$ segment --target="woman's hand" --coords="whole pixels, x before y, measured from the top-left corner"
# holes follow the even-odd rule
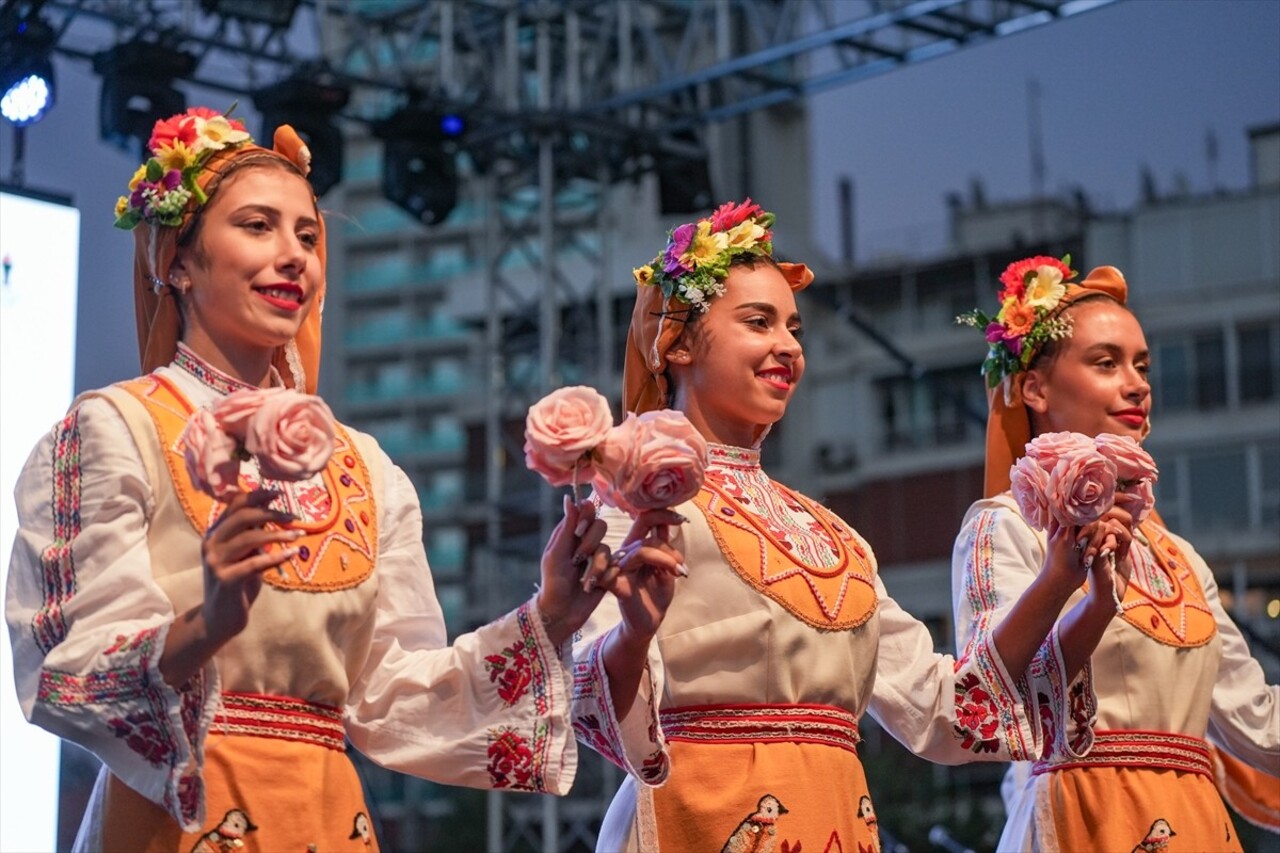
[[[259,489],[248,493],[240,492],[229,501],[222,515],[206,532],[201,545],[204,594],[202,602],[176,618],[168,633],[158,666],[166,682],[176,688],[181,688],[196,675],[221,647],[246,628],[250,610],[261,589],[263,572],[279,566],[298,553],[298,549],[286,546],[303,535],[301,530],[282,527],[295,519],[291,514],[270,509],[268,505],[278,496],[278,492]],[[266,551],[272,543],[280,546]]]
[[[298,553],[298,549],[285,546],[303,535],[303,531],[283,526],[296,519],[289,513],[271,509],[267,506],[280,494],[272,490],[258,489],[251,492],[241,492],[229,501],[224,512],[205,534],[201,546],[204,575],[204,599],[202,611],[209,638],[220,645],[237,635],[246,628],[250,610],[261,589],[263,573],[282,564]],[[283,547],[267,549],[273,543]]]
[[[670,510],[643,511],[636,519],[620,547],[605,560],[594,559],[584,580],[585,585],[602,587],[610,591],[618,600],[622,620],[620,632],[628,645],[647,647],[649,641],[656,633],[674,596],[676,578],[687,575],[683,554],[670,544],[670,527],[685,522],[684,517]]]
[[[1104,603],[1114,611],[1114,599],[1122,599],[1127,586],[1130,569],[1128,555],[1132,540],[1133,517],[1124,509],[1114,507],[1095,521],[1082,527],[1051,525],[1043,574],[1056,581],[1057,588],[1066,596],[1078,589],[1086,573],[1091,580],[1089,600],[1096,605]]]
[[[607,560],[608,549],[601,544],[608,525],[597,517],[594,503],[588,499],[575,504],[566,494],[564,501],[564,516],[553,532],[543,553],[541,564],[541,584],[536,600],[548,637],[554,645],[559,646],[585,623],[603,596],[604,589],[587,589],[581,581],[583,571],[593,559]]]

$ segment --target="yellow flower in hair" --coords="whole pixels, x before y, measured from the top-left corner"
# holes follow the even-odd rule
[[[695,268],[700,265],[715,261],[721,253],[728,248],[727,234],[722,232],[711,233],[711,220],[703,219],[698,223],[696,232],[689,247],[680,260],[689,266]]]
[[[645,265],[638,268],[633,269],[633,275],[638,286],[647,286],[652,284],[654,271],[652,265]]]
[[[135,190],[141,181],[145,179],[147,168],[145,163],[140,166],[131,178],[128,185],[129,190],[131,191]]]
[[[1037,268],[1034,277],[1027,283],[1025,296],[1027,304],[1034,308],[1050,309],[1057,305],[1066,293],[1066,288],[1063,282],[1063,274],[1058,268],[1048,265],[1042,265]]]
[[[180,140],[174,139],[171,145],[162,146],[155,154],[155,158],[166,171],[171,170],[182,171],[195,163],[197,156],[193,150]]]
[[[128,208],[129,200],[127,196],[120,196],[116,203],[114,212],[116,217],[118,218],[124,214]]]
[[[210,118],[194,117],[196,132],[194,150],[197,154],[209,150],[218,151],[230,145],[238,144],[250,140],[250,135],[245,131],[234,128],[228,120],[223,116],[218,115]]]
[[[725,233],[728,248],[750,249],[760,241],[767,231],[753,218],[745,220]]]

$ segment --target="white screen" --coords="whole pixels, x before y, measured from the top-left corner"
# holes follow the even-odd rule
[[[73,395],[80,214],[75,208],[0,191],[0,325],[0,550],[7,579],[9,555],[18,524],[12,495],[15,482],[33,446],[65,413]],[[0,851],[50,851],[55,848],[58,789],[59,739],[27,723],[16,699],[8,630],[0,643],[0,741],[4,744],[0,769]]]

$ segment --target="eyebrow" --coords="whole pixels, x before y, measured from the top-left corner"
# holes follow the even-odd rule
[[[273,217],[278,219],[281,215],[281,211],[273,206],[254,203],[248,203],[236,209],[235,213],[254,212]],[[298,219],[300,224],[311,226],[318,226],[318,220],[310,216],[303,216]]]
[[[740,311],[746,309],[760,311],[771,316],[777,316],[778,312],[775,306],[770,303],[764,302],[747,302],[737,305],[735,309]],[[789,322],[803,322],[800,314],[797,310],[788,318]]]
[[[1123,355],[1123,350],[1121,346],[1117,344],[1108,342],[1103,342],[1092,345],[1084,351],[1087,355],[1101,350],[1115,356]],[[1150,349],[1144,349],[1139,351],[1135,355],[1137,359],[1150,358]]]

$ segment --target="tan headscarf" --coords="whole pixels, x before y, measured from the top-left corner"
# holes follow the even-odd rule
[[[171,362],[175,355],[180,331],[180,310],[170,285],[170,272],[180,240],[190,229],[199,206],[194,198],[188,202],[179,226],[156,225],[143,221],[134,227],[135,245],[134,293],[138,341],[142,372],[146,373]],[[325,292],[326,240],[324,221],[317,208],[319,231],[316,253],[321,267],[320,286],[315,303],[293,341],[277,350],[271,361],[287,385],[314,394],[318,378],[321,347],[321,317]],[[250,143],[216,152],[206,162],[195,181],[212,200],[224,175],[233,167],[251,159],[279,159],[291,165],[305,176],[310,170],[310,151],[291,126],[283,125],[275,131],[272,150]]]
[[[1025,453],[1025,445],[1032,439],[1030,419],[1021,394],[1026,371],[1020,371],[988,391],[989,412],[987,426],[984,495],[988,497],[1000,494],[1010,488],[1010,467]],[[1127,285],[1120,270],[1110,265],[1094,268],[1081,282],[1066,282],[1067,292],[1055,310],[1055,316],[1059,316],[1074,303],[1088,296],[1102,294],[1110,297],[1121,305],[1125,305],[1127,300]]]
[[[629,329],[624,360],[623,393],[624,410],[638,414],[667,407],[669,391],[666,375],[667,353],[680,336],[689,312],[695,309],[682,300],[664,296],[661,287],[653,285],[637,285],[637,296]],[[808,286],[815,276],[805,264],[778,262],[778,266],[794,293]]]

